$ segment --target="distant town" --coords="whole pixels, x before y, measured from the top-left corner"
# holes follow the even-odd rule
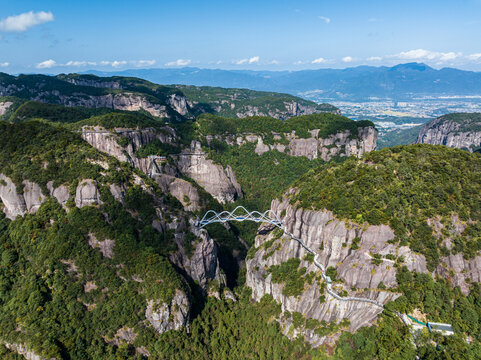
[[[405,101],[397,101],[389,99],[379,99],[373,98],[369,101],[341,101],[309,97],[309,99],[318,102],[328,102],[340,109],[343,115],[356,120],[367,119],[373,121],[381,132],[386,132],[397,129],[405,129],[417,126],[437,117],[448,113],[465,112],[481,112],[481,96],[462,97],[460,96],[447,96],[445,97],[425,97],[415,98]]]

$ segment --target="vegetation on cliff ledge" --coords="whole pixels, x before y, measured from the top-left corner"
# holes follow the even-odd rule
[[[395,241],[409,246],[412,250],[425,254],[430,271],[439,263],[439,258],[451,252],[442,244],[447,234],[443,233],[437,238],[427,219],[438,219],[446,225],[451,222],[451,217],[454,213],[466,226],[465,233],[455,239],[456,246],[450,251],[455,252],[463,252],[466,258],[474,257],[481,248],[481,231],[479,224],[481,217],[481,156],[457,149],[452,149],[442,146],[420,145],[411,145],[384,149],[366,154],[360,159],[351,158],[341,164],[333,165],[327,164],[310,171],[293,185],[299,190],[291,199],[291,203],[307,209],[327,209],[332,211],[339,217],[361,223],[366,222],[373,225],[389,224],[396,234]]]

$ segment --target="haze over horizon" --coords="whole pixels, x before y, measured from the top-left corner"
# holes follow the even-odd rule
[[[392,66],[399,63],[422,62],[434,68],[453,67],[466,70],[481,71],[481,48],[477,36],[481,30],[481,0],[445,1],[398,1],[361,3],[350,0],[333,2],[299,1],[248,1],[238,4],[215,1],[204,2],[186,1],[179,3],[144,1],[129,4],[111,1],[74,3],[28,0],[3,4],[0,19],[0,71],[10,73],[39,73],[81,72],[86,70],[117,71],[132,68],[180,68],[186,66],[204,68],[263,70],[292,70],[354,67],[359,65]]]

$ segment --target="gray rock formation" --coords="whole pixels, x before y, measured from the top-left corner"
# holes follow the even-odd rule
[[[225,282],[224,276],[221,272],[218,259],[218,249],[213,239],[209,237],[208,233],[204,230],[194,226],[194,219],[190,219],[188,225],[183,217],[174,223],[166,225],[176,229],[175,241],[178,246],[178,251],[171,253],[169,257],[172,263],[176,264],[180,268],[184,270],[186,275],[198,283],[201,288],[205,291],[211,281],[215,280],[219,285],[224,286]],[[191,244],[193,251],[188,255],[186,251],[187,247],[186,240],[186,232],[190,232],[195,236],[195,240]]]
[[[0,116],[5,114],[8,110],[11,105],[13,105],[13,102],[6,101],[4,102],[0,102]]]
[[[24,188],[23,193],[24,201],[25,199],[26,209],[28,213],[34,213],[38,210],[45,199],[45,197],[42,193],[39,185],[30,181],[26,180],[27,181],[23,181]]]
[[[330,266],[337,268],[338,276],[344,282],[333,285],[337,292],[344,290],[351,296],[368,298],[384,304],[393,300],[400,295],[376,289],[381,281],[388,287],[396,286],[396,270],[392,260],[386,259],[385,255],[403,256],[405,265],[411,270],[427,272],[424,256],[413,253],[407,246],[397,247],[386,242],[394,237],[393,231],[387,226],[362,226],[339,220],[329,211],[309,211],[291,206],[288,199],[272,201],[271,208],[283,222],[287,230],[303,240],[306,246],[317,251],[319,262],[326,268]],[[283,284],[273,283],[268,268],[273,265],[278,265],[294,257],[303,259],[307,252],[299,243],[286,236],[276,239],[274,232],[256,237],[255,244],[257,251],[252,259],[247,260],[247,285],[252,288],[252,297],[258,301],[266,294],[272,295],[276,301],[280,302],[283,310],[296,311],[302,313],[305,317],[313,319],[338,322],[345,318],[350,320],[349,331],[355,331],[361,327],[372,325],[382,309],[368,303],[340,301],[320,289],[318,281],[306,285],[301,295],[297,297],[288,297],[282,294]],[[303,334],[309,342],[316,346],[336,339],[335,335],[328,337],[319,337],[313,331],[303,330]],[[306,259],[300,262],[310,272],[320,275],[319,269]],[[372,264],[373,254],[379,254],[383,257],[380,265]],[[270,240],[275,240],[270,248],[266,249],[261,245]],[[358,243],[359,249],[351,249],[354,240]],[[325,296],[325,302],[319,302],[321,295]],[[297,336],[296,331],[288,336]],[[288,328],[288,321],[282,324]]]
[[[201,186],[216,199],[221,203],[225,203],[232,202],[236,199],[242,196],[240,185],[238,184],[231,168],[228,165],[225,169],[221,166],[216,164],[211,160],[207,159],[207,155],[202,150],[201,145],[198,141],[193,141],[189,150],[180,154],[177,161],[177,165],[179,169],[183,174],[192,179]]]
[[[181,119],[183,114],[188,114],[187,102],[182,94],[176,94],[170,97],[167,102],[163,103],[158,99],[141,94],[128,91],[112,92],[99,95],[93,95],[81,88],[67,95],[57,90],[43,90],[41,82],[27,87],[22,85],[8,84],[0,83],[0,96],[7,96],[14,95],[20,92],[28,92],[32,95],[28,98],[31,100],[68,106],[79,106],[91,108],[108,108],[117,110],[136,111],[143,110],[156,117],[171,119]],[[121,86],[116,82],[99,82],[82,79],[69,79],[68,81],[72,83],[78,82],[78,85],[117,89]]]
[[[16,352],[21,355],[27,360],[47,360],[49,359],[44,357],[43,357],[28,349],[28,347],[26,343],[22,344],[9,343],[5,343],[5,347],[10,350]],[[48,360],[57,360],[55,359],[57,358],[52,358]]]
[[[110,239],[106,239],[102,241],[98,241],[94,234],[90,233],[88,234],[89,238],[89,242],[88,240],[89,245],[93,248],[98,248],[104,257],[111,259],[113,258],[114,254],[113,250],[115,245],[114,241]]]
[[[168,186],[170,194],[180,201],[186,211],[197,211],[201,209],[200,197],[197,189],[194,185],[187,181],[179,178],[173,178],[173,180]]]
[[[25,214],[27,209],[25,201],[22,195],[18,195],[15,185],[11,179],[0,173],[0,199],[3,204],[3,211],[8,219],[14,220],[17,216]]]
[[[292,117],[303,115],[308,115],[323,112],[317,109],[317,107],[312,105],[304,105],[293,100],[291,101],[285,101],[284,104],[285,108],[284,109],[273,106],[272,107],[267,104],[261,107],[253,105],[235,106],[235,102],[231,104],[231,109],[236,108],[236,116],[240,118],[255,116],[268,116],[282,120],[286,120]],[[340,115],[340,111],[336,109],[333,113]],[[221,111],[223,107],[219,106],[215,111]]]
[[[75,203],[78,208],[81,208],[85,206],[97,205],[102,204],[100,198],[100,194],[97,185],[96,181],[89,179],[84,179],[78,184],[76,192]]]
[[[116,81],[105,81],[93,79],[77,78],[66,77],[64,80],[70,83],[80,86],[86,86],[100,88],[117,89],[121,89],[120,83]]]
[[[154,328],[159,333],[163,333],[169,330],[180,330],[187,327],[190,317],[189,311],[190,309],[190,303],[186,294],[181,290],[176,289],[173,299],[168,303],[161,303],[157,300],[149,300],[147,304],[145,315],[146,319]]]
[[[281,138],[279,134],[274,134],[274,144],[265,144],[262,136],[253,134],[248,134],[224,137],[216,136],[215,140],[224,141],[230,145],[236,144],[240,146],[248,142],[256,142],[255,152],[259,155],[271,150],[275,150],[286,153],[292,156],[304,156],[311,160],[319,158],[325,161],[328,161],[335,156],[353,156],[360,157],[367,152],[374,151],[376,148],[378,132],[374,127],[362,127],[358,129],[358,136],[352,138],[349,131],[340,132],[331,135],[325,138],[319,137],[319,129],[310,131],[312,137],[306,138],[300,138],[294,133],[284,135],[288,143],[280,142]],[[214,136],[207,136],[206,139],[209,142],[213,140]]]
[[[468,260],[464,259],[462,252],[455,255],[451,254],[448,256],[441,259],[441,264],[436,268],[435,273],[445,278],[450,278],[453,286],[460,286],[462,292],[466,295],[469,293],[469,287],[466,281],[467,278],[471,282],[481,283],[481,256],[477,256],[474,258]]]
[[[51,196],[54,196],[64,209],[66,209],[66,204],[70,197],[70,194],[68,189],[66,186],[62,185],[56,188],[53,187],[53,181],[51,181],[47,183],[47,187],[49,191]]]
[[[184,116],[188,114],[188,110],[189,111],[187,102],[185,96],[181,94],[171,94],[167,101],[168,103],[175,111]]]
[[[7,177],[0,173],[0,198],[3,204],[3,210],[7,218],[14,220],[17,216],[21,216],[27,213],[35,213],[39,208],[45,199],[45,198],[38,184],[28,181],[23,181],[23,193],[18,195],[16,185]]]
[[[416,142],[435,145],[444,145],[449,147],[465,149],[471,152],[475,149],[481,147],[481,120],[477,114],[472,114],[474,119],[470,120],[467,113],[467,118],[462,120],[455,120],[448,117],[440,117],[424,125],[421,129]]]
[[[107,130],[99,126],[93,127],[86,126],[82,128],[82,137],[91,145],[99,150],[117,158],[120,161],[127,162],[138,169],[142,171],[157,182],[165,192],[169,192],[182,203],[186,211],[195,211],[200,209],[200,197],[196,187],[188,182],[179,178],[180,175],[177,170],[164,160],[156,156],[150,156],[146,158],[137,158],[134,152],[141,147],[144,146],[157,139],[164,143],[174,143],[177,137],[173,129],[169,127],[163,128],[161,132],[152,128],[140,129],[119,129]],[[120,191],[112,185],[110,189],[115,198],[118,200],[123,197]],[[130,139],[128,145],[124,147],[120,146],[118,140],[122,138]],[[232,171],[228,175],[233,176]]]
[[[109,187],[110,191],[112,195],[117,201],[122,203],[125,195],[125,190],[126,192],[125,186],[120,186],[116,184],[110,184]]]

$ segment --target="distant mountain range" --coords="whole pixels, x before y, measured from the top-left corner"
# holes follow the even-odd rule
[[[328,69],[293,71],[257,71],[237,70],[203,69],[190,67],[174,69],[134,69],[114,72],[90,71],[84,72],[101,76],[110,76],[115,75],[139,77],[160,84],[184,84],[202,86],[213,86],[243,88],[266,91],[285,92],[311,98],[317,100],[367,100],[371,98],[405,100],[426,96],[466,96],[481,95],[481,72],[466,71],[452,68],[434,69],[423,63],[409,63],[388,67],[361,66],[343,69]]]

